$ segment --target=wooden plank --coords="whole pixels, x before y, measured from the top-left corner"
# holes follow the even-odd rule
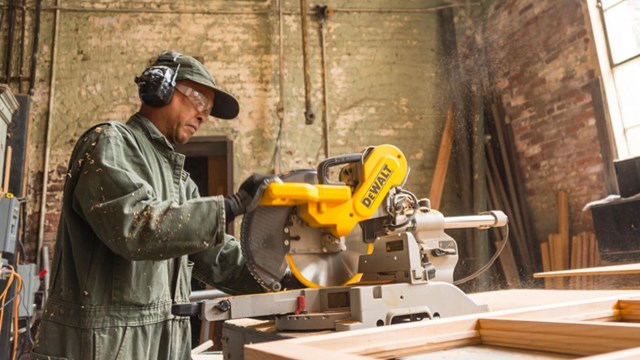
[[[560,191],[558,194],[558,230],[560,246],[561,260],[561,269],[569,269],[569,240],[570,242],[569,233],[569,198],[568,193],[564,191]]]
[[[516,213],[519,209],[512,207],[512,203],[507,193],[505,185],[502,180],[494,148],[488,142],[486,152],[488,162],[489,170],[498,201],[499,208],[504,210],[504,212],[508,215],[510,220],[509,224],[511,236],[514,238],[516,247],[520,254],[520,262],[523,266],[524,270],[528,274],[530,270],[523,264],[528,264],[532,267],[530,259],[524,259],[523,250],[526,251],[527,245],[524,230],[521,223],[517,220]]]
[[[505,247],[499,258],[505,279],[509,288],[513,289],[522,287],[521,279],[520,279],[517,262],[516,261],[510,241]],[[497,197],[497,192],[495,188],[490,168],[486,175],[489,198],[489,207],[495,209],[500,209],[501,207]],[[495,241],[496,249],[499,249],[503,241],[509,241],[507,228],[503,227],[497,228],[493,227],[491,232],[499,240]]]
[[[468,344],[480,344],[479,334],[476,329],[477,323],[477,316],[469,316],[458,319],[452,318],[435,321],[407,323],[400,326],[390,326],[349,332],[351,336],[346,337],[341,333],[336,333],[319,336],[315,339],[311,337],[295,339],[297,344],[313,343],[312,346],[320,348],[349,349],[347,353],[380,357],[379,354],[387,354],[400,349],[419,348],[423,351],[430,348],[437,349],[449,348],[453,343],[462,341]]]
[[[550,257],[549,244],[548,242],[544,242],[540,244],[541,249],[541,253],[542,267],[544,272],[552,271],[551,270]],[[544,282],[545,288],[551,288],[552,286],[552,282],[545,278]]]
[[[579,239],[578,236],[573,236],[571,240],[571,245],[570,268],[572,269],[576,269],[580,268],[577,263],[578,259],[578,247],[579,247],[578,243]],[[572,278],[570,281],[570,288],[574,289],[578,289],[577,282],[577,278]],[[543,268],[543,272],[547,272],[544,270]]]
[[[584,267],[588,267],[590,268],[596,266],[592,264],[592,257],[593,259],[592,251],[593,253],[592,246],[593,248],[592,240],[588,233],[583,233],[583,245],[584,249],[583,256],[583,261]],[[589,289],[593,287],[593,277],[583,277],[581,278],[584,283],[584,288]]]
[[[586,267],[584,261],[584,257],[583,255],[586,249],[585,250],[584,243],[584,239],[582,235],[580,234],[577,238],[577,246],[578,248],[576,253],[577,259],[577,264],[576,269],[581,269]],[[577,278],[576,281],[579,289],[580,288],[584,288],[584,280],[581,278]]]
[[[562,243],[561,239],[560,234],[549,234],[549,245],[551,264],[552,269],[556,271],[563,269],[563,254]],[[553,279],[552,284],[553,288],[559,289],[564,288],[564,279]]]
[[[602,275],[615,275],[638,274],[640,273],[640,263],[633,263],[631,264],[615,265],[599,267],[577,269],[573,270],[565,270],[545,272],[538,273],[534,273],[534,278],[553,278],[558,277]]]
[[[482,343],[486,345],[494,345],[578,355],[592,355],[640,346],[640,326],[626,323],[605,323],[527,320],[509,319],[486,319],[480,318],[479,325]]]
[[[549,335],[568,336],[599,337],[603,339],[608,338],[637,341],[640,347],[640,326],[633,324],[619,322],[613,323],[599,323],[575,321],[562,321],[526,319],[496,318],[480,318],[478,323],[481,337],[486,330],[499,330],[513,333],[543,334]],[[518,338],[518,334],[512,335]]]
[[[4,173],[4,179],[2,183],[2,186],[1,191],[3,195],[9,191],[9,182],[11,170],[12,148],[11,146],[7,146],[6,149],[6,157]]]
[[[630,322],[640,322],[640,300],[621,300],[617,303],[620,310],[621,321]]]
[[[512,222],[516,222],[522,226],[521,238],[523,243],[520,252],[522,259],[522,264],[527,274],[533,273],[533,266],[532,261],[535,261],[532,241],[531,232],[527,231],[528,219],[525,209],[526,203],[523,186],[524,182],[519,171],[516,156],[517,152],[515,148],[515,143],[512,138],[513,133],[507,129],[507,119],[500,116],[497,106],[494,102],[492,110],[496,124],[496,133],[498,140],[500,153],[503,164],[508,190],[512,197],[511,201],[514,210]]]
[[[453,132],[452,128],[453,118],[453,108],[451,104],[448,109],[442,135],[437,159],[429,196],[432,209],[440,209],[441,200],[449,162],[453,143]]]

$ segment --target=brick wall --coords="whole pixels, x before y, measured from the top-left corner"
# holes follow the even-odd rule
[[[592,230],[591,214],[580,211],[586,203],[606,196],[604,181],[604,167],[599,143],[593,104],[588,85],[599,73],[585,2],[578,0],[555,0],[532,1],[498,0],[492,2],[487,11],[484,38],[490,62],[492,87],[500,98],[515,137],[519,166],[525,181],[527,204],[533,219],[537,239],[542,242],[549,233],[557,232],[557,212],[556,195],[558,191],[567,191],[570,197],[570,228],[573,233]]]

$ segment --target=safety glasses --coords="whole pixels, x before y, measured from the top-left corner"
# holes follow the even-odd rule
[[[208,106],[208,100],[206,96],[190,87],[181,84],[177,84],[176,89],[186,96],[191,101],[198,112],[203,113],[210,114],[211,110],[211,106]]]

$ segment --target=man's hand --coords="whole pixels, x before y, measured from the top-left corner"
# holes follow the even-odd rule
[[[269,183],[281,180],[277,177],[258,174],[251,174],[240,186],[238,192],[224,199],[225,207],[226,223],[232,222],[235,217],[252,210],[256,207],[261,198],[265,188]]]

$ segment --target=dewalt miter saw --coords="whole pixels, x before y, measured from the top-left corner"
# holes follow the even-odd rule
[[[455,240],[445,233],[446,228],[486,228],[506,225],[508,219],[501,211],[493,211],[473,216],[446,217],[431,208],[427,199],[420,200],[412,193],[402,188],[409,171],[406,159],[399,149],[390,144],[367,148],[364,152],[327,159],[316,170],[295,171],[281,176],[282,182],[269,184],[258,207],[244,216],[241,232],[242,250],[251,274],[270,293],[217,298],[202,302],[201,318],[215,320],[274,315],[278,330],[311,330],[326,329],[345,330],[481,312],[487,310],[486,306],[476,304],[453,284],[453,272],[458,260],[458,249]]]

